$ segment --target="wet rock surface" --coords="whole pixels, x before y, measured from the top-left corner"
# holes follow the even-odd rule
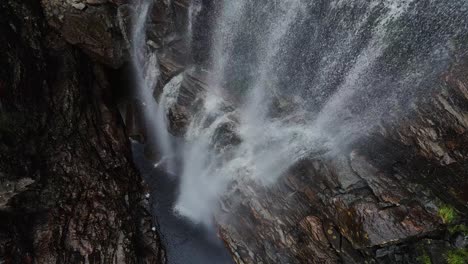
[[[418,103],[411,118],[384,124],[381,130],[361,140],[352,146],[349,152],[341,157],[322,157],[304,161],[292,168],[284,179],[273,188],[263,188],[252,183],[235,190],[241,201],[223,207],[233,216],[231,221],[220,221],[223,236],[232,251],[237,263],[449,263],[449,258],[466,260],[466,231],[461,231],[466,226],[467,214],[466,186],[468,179],[466,175],[466,103],[467,70],[465,62],[457,62],[435,85],[441,85],[444,89]]]
[[[70,39],[63,38],[47,24],[42,12],[42,6],[36,1],[1,1],[0,6],[0,29],[5,40],[0,45],[0,61],[3,66],[0,73],[0,262],[11,263],[165,263],[165,256],[157,231],[152,229],[152,223],[148,205],[142,198],[142,188],[141,178],[132,164],[129,142],[115,103],[114,91],[109,80],[111,69],[98,62],[107,63],[85,45],[94,46],[92,42],[73,43]],[[96,35],[86,35],[91,39],[101,37],[103,41],[110,39],[96,31]],[[55,19],[60,20],[64,13],[57,13]],[[90,22],[79,20],[82,25]],[[103,58],[110,54],[103,52]],[[72,47],[66,40],[77,46]],[[110,44],[94,40],[104,45]],[[108,66],[118,65],[113,62]]]

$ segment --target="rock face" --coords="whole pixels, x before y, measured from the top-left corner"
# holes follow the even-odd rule
[[[116,106],[116,92],[110,81],[112,70],[98,62],[117,67],[122,59],[119,46],[114,46],[114,37],[108,30],[97,27],[95,32],[83,31],[89,22],[96,22],[90,14],[79,17],[60,12],[54,19],[64,19],[62,36],[50,28],[42,14],[42,6],[36,1],[7,1],[0,2],[0,30],[5,41],[0,44],[0,61],[3,66],[0,75],[0,262],[11,263],[165,263],[164,252],[157,233],[151,230],[153,225],[142,196],[143,189],[140,177],[132,164],[128,138]],[[90,55],[95,59],[91,60],[86,54]]]
[[[468,209],[467,190],[468,179],[466,175],[467,163],[466,149],[467,113],[467,58],[462,58],[435,84],[444,87],[436,94],[432,94],[416,105],[410,118],[383,124],[381,130],[356,143],[347,154],[330,159],[325,157],[304,161],[292,168],[286,177],[272,189],[266,189],[252,184],[247,188],[239,188],[237,192],[241,198],[239,204],[224,207],[233,215],[220,224],[222,236],[233,253],[236,263],[446,263],[451,256],[457,255],[466,260],[466,245],[457,244],[458,240],[466,240],[466,225]]]
[[[51,27],[58,31],[67,42],[80,48],[94,60],[98,62],[114,68],[120,68],[125,61],[128,54],[128,43],[121,29],[122,26],[126,25],[128,18],[127,14],[120,12],[118,6],[113,4],[106,4],[108,1],[65,1],[43,0],[42,2],[47,20]]]

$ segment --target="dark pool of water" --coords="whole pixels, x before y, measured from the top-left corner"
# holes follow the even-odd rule
[[[177,216],[173,212],[173,206],[176,199],[177,191],[177,177],[173,175],[169,175],[158,169],[154,168],[153,164],[144,157],[144,146],[135,142],[132,146],[134,161],[151,190],[151,196],[153,207],[153,213],[159,223],[160,232],[165,246],[168,260],[168,264],[229,264],[233,263],[232,259],[224,245],[217,237],[213,230],[208,230],[205,226],[195,225],[188,220]]]

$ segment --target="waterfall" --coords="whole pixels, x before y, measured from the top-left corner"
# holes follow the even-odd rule
[[[157,164],[163,164],[168,172],[173,172],[175,169],[173,160],[174,152],[172,145],[172,140],[167,128],[166,116],[163,108],[159,107],[157,101],[154,99],[153,92],[158,82],[160,75],[158,59],[155,51],[151,51],[146,43],[146,27],[150,10],[152,6],[152,0],[142,0],[136,8],[133,29],[131,37],[132,42],[131,55],[131,59],[135,74],[137,98],[141,106],[146,127],[147,143],[156,146],[161,155],[160,160]]]
[[[185,143],[181,156],[182,164],[179,193],[175,209],[180,214],[194,221],[209,224],[218,212],[220,199],[235,196],[235,188],[248,188],[250,182],[267,187],[275,183],[292,166],[301,160],[322,156],[330,157],[344,151],[358,139],[364,138],[375,130],[382,121],[391,122],[411,113],[414,103],[437,89],[436,81],[456,54],[456,44],[468,30],[468,2],[459,0],[433,1],[428,5],[415,0],[355,1],[332,0],[328,1],[291,0],[267,1],[231,0],[218,2],[213,13],[197,15],[216,15],[211,39],[209,65],[199,65],[202,71],[208,71],[207,88],[200,96],[201,104],[194,107],[184,138]],[[189,70],[171,81],[164,89],[164,113],[176,103],[185,74],[193,74],[194,70]],[[190,8],[189,37],[197,32],[191,21],[195,13],[200,11],[201,2],[196,1]]]
[[[188,15],[187,32],[187,47],[191,48],[192,43],[193,39],[193,27],[194,21],[197,17],[200,11],[201,7],[201,3],[199,1],[201,0],[192,0],[190,3],[188,11]]]

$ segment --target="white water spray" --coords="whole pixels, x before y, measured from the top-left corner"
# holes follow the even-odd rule
[[[146,43],[146,27],[150,10],[152,6],[152,0],[142,0],[135,11],[135,16],[131,38],[132,42],[131,56],[136,78],[137,98],[140,101],[146,126],[147,142],[150,144],[155,144],[161,153],[161,161],[167,161],[163,163],[169,172],[174,171],[174,163],[172,159],[174,152],[171,143],[171,138],[168,132],[165,117],[165,112],[159,107],[153,95],[153,91],[157,84],[160,75],[158,59],[155,51],[151,51]]]
[[[200,1],[202,0],[192,0],[190,3],[188,11],[188,15],[187,34],[187,46],[190,48],[193,41],[193,28],[194,22],[196,19],[202,7]]]
[[[234,185],[238,188],[248,188],[247,181],[267,186],[275,183],[289,168],[302,159],[311,158],[329,151],[339,151],[373,130],[381,119],[390,114],[394,116],[406,111],[408,98],[415,100],[428,89],[421,83],[434,79],[448,63],[450,46],[448,36],[453,37],[457,31],[452,27],[465,24],[467,15],[457,10],[467,10],[468,3],[456,0],[449,1],[466,8],[461,9],[442,2],[429,7],[422,5],[417,10],[418,1],[409,0],[363,1],[347,1],[343,0],[325,1],[290,0],[263,2],[244,0],[221,1],[212,42],[210,71],[207,90],[200,94],[202,103],[195,109],[185,136],[186,143],[182,156],[183,167],[180,177],[180,191],[175,210],[195,222],[210,223],[217,212],[220,197],[229,196],[229,189]],[[165,88],[161,103],[165,112],[176,103],[183,75],[172,80]],[[418,24],[438,25],[432,31],[416,28]],[[440,14],[440,20],[428,19],[427,14]],[[230,96],[238,100],[227,101]],[[190,23],[189,30],[195,31]]]

